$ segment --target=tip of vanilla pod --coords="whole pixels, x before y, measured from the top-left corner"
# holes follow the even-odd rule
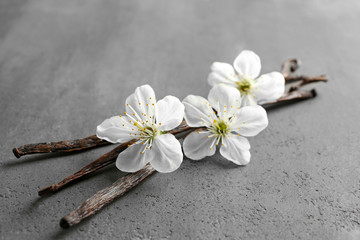
[[[315,97],[317,96],[317,93],[315,89],[312,89],[311,92],[312,96]]]
[[[62,228],[66,228],[65,229],[70,227],[70,225],[68,221],[64,218],[63,217],[60,221],[60,223],[59,223]]]
[[[21,156],[19,150],[17,148],[13,148],[13,150],[12,150],[16,158],[20,158]]]

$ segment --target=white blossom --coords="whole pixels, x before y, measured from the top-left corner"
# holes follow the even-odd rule
[[[160,172],[171,172],[177,169],[181,164],[183,160],[183,156],[180,143],[172,134],[167,133],[167,131],[174,129],[182,122],[184,114],[184,107],[177,97],[167,96],[157,102],[153,89],[148,85],[144,85],[136,88],[135,93],[129,96],[126,100],[126,112],[122,115],[112,117],[102,122],[97,128],[96,134],[101,139],[107,140],[112,143],[123,143],[134,139],[138,139],[135,143],[131,145],[119,155],[116,162],[116,166],[121,170],[127,172],[136,172],[150,162],[153,168]]]
[[[213,155],[216,150],[216,146],[220,146],[220,154],[227,159],[239,165],[246,165],[250,160],[250,145],[248,141],[245,137],[249,137],[254,136],[267,127],[268,121],[266,112],[260,105],[240,107],[241,101],[240,92],[234,88],[224,85],[217,85],[211,89],[207,100],[200,96],[189,95],[183,101],[185,108],[185,119],[190,127],[204,127],[205,131],[194,131],[185,138],[183,144],[184,154],[189,158],[195,160],[199,160],[207,156]]]
[[[218,62],[214,62],[211,67],[212,72],[209,74],[208,83],[212,86],[219,84],[223,84],[231,86],[239,90],[242,100],[242,105],[244,106],[260,104],[269,101],[275,101],[283,95],[285,88],[285,83],[284,76],[279,72],[273,72],[259,76],[261,68],[261,64],[259,56],[253,52],[248,50],[243,50],[236,58],[233,64],[233,66],[227,63]]]

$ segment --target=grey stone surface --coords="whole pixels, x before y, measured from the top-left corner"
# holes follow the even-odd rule
[[[0,108],[1,112],[0,197],[0,239],[280,239],[360,239],[359,143],[360,116],[359,105],[360,1],[167,1],[120,1],[114,0],[24,1],[0,0]],[[315,99],[268,111],[270,126],[259,135],[250,139],[252,156],[250,164],[244,167],[235,166],[218,155],[196,162],[185,159],[179,170],[170,174],[156,174],[125,196],[104,209],[95,216],[68,230],[62,230],[58,224],[59,220],[91,195],[115,181],[122,174],[112,166],[85,180],[49,197],[38,198],[37,190],[62,179],[112,148],[108,147],[75,154],[40,155],[16,159],[11,152],[13,147],[29,143],[80,138],[93,134],[97,125],[104,119],[122,112],[125,99],[138,85],[149,83],[155,90],[159,99],[169,94],[182,98],[191,93],[206,96],[209,90],[206,80],[212,61],[231,62],[242,49],[252,49],[261,56],[263,73],[278,69],[283,61],[292,57],[301,58],[303,65],[299,72],[311,75],[325,73],[330,76],[330,83],[316,85],[319,95]]]

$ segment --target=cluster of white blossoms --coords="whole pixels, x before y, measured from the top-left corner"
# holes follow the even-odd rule
[[[180,142],[169,131],[179,126],[184,118],[188,126],[200,129],[191,133],[183,140],[183,152],[189,159],[198,160],[214,154],[218,146],[223,157],[239,165],[246,165],[250,160],[250,145],[246,137],[254,136],[267,127],[268,121],[266,112],[259,104],[265,101],[277,100],[284,93],[284,78],[281,73],[275,72],[263,75],[256,79],[259,74],[261,66],[259,57],[251,51],[242,51],[234,62],[234,69],[230,64],[214,62],[211,68],[212,70],[207,81],[214,87],[209,91],[208,100],[200,96],[189,95],[181,103],[177,97],[167,96],[161,100],[157,101],[153,90],[148,84],[136,88],[135,92],[126,99],[126,112],[122,115],[112,117],[102,122],[97,128],[97,136],[112,143],[122,143],[134,140],[132,144],[117,157],[116,166],[121,170],[127,172],[136,172],[149,163],[159,172],[171,172],[178,169],[184,159]]]

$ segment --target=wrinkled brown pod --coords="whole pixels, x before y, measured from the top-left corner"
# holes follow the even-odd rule
[[[132,174],[128,174],[125,176],[120,178],[116,181],[110,186],[98,192],[83,203],[75,210],[60,220],[60,226],[63,228],[68,228],[80,222],[84,219],[94,214],[117,198],[121,196],[128,191],[137,185],[146,178],[156,171],[149,163],[146,166],[137,172]]]
[[[50,142],[30,144],[24,145],[13,149],[14,155],[18,158],[25,155],[41,153],[60,152],[65,152],[78,151],[92,148],[111,144],[104,140],[99,139],[95,134],[91,136],[80,139],[70,140],[55,142]]]
[[[111,151],[101,156],[101,157],[87,165],[75,173],[56,184],[53,184],[49,186],[42,189],[38,192],[39,196],[46,195],[44,194],[52,193],[56,192],[60,190],[71,183],[85,176],[114,162],[116,159],[119,153],[120,153],[127,148],[127,147],[135,142],[135,140],[133,140],[126,143],[122,144]]]

